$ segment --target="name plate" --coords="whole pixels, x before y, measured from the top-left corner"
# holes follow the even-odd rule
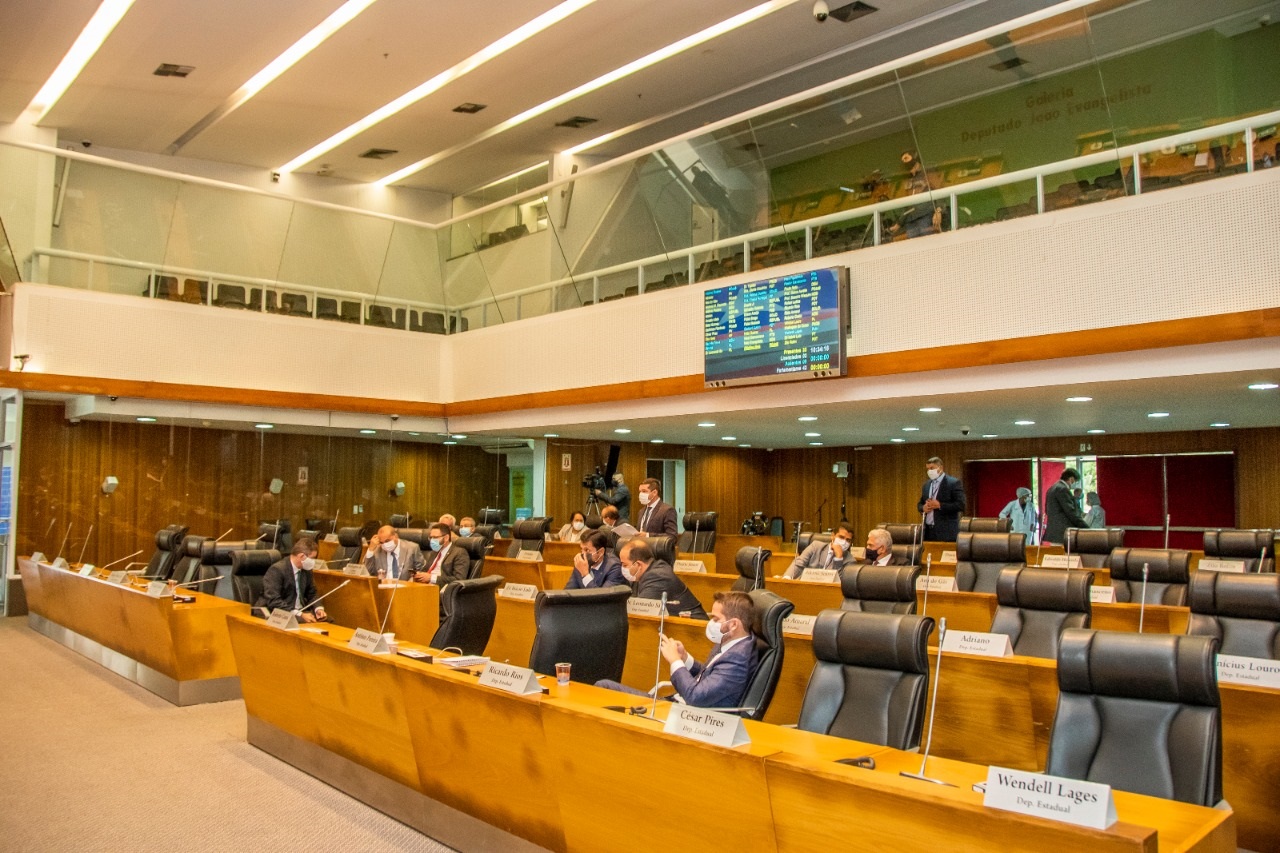
[[[155,598],[159,598],[173,595],[172,591],[169,587],[167,582],[163,581],[152,581],[148,583],[145,591],[147,596]]]
[[[948,563],[953,564],[957,562],[957,554],[955,550],[944,550],[939,557],[939,563]]]
[[[805,582],[835,583],[839,581],[839,573],[834,569],[805,568],[798,579]]]
[[[724,747],[736,747],[750,742],[741,717],[734,715],[686,705],[676,704],[672,706],[664,725],[664,732],[697,741]]]
[[[851,557],[855,560],[860,561],[866,560],[866,548],[861,546],[857,547],[849,547],[847,556]]]
[[[1219,654],[1216,658],[1218,681],[1266,688],[1280,688],[1280,661],[1240,656]]]
[[[1090,591],[1091,602],[1109,604],[1116,603],[1115,590],[1114,586],[1091,586]]]
[[[369,573],[366,567],[360,563],[349,563],[343,567],[342,571],[344,575],[368,577]]]
[[[267,624],[280,629],[290,631],[297,631],[299,627],[296,616],[290,611],[282,608],[277,608],[271,612],[267,620]]]
[[[348,648],[372,654],[389,654],[390,650],[385,638],[382,634],[358,627],[348,643]]]
[[[71,567],[65,557],[57,557],[51,565],[55,568],[62,569],[68,569]]]
[[[782,627],[783,631],[801,635],[812,636],[817,617],[810,615],[792,615],[787,617],[783,620]]]
[[[32,561],[38,563],[47,562],[47,557],[43,552],[39,551],[34,551],[31,557]]]
[[[955,576],[931,576],[927,577],[921,576],[916,579],[916,590],[923,590],[927,588],[930,591],[957,592]]]
[[[127,571],[121,570],[110,572],[107,579],[108,583],[119,584],[125,584],[129,580]]]
[[[325,535],[323,541],[327,543],[338,543],[339,541],[338,536],[334,533],[330,533]]]
[[[1031,815],[1047,819],[1095,829],[1104,830],[1116,823],[1117,818],[1113,795],[1109,785],[1088,782],[991,766],[989,770],[983,804],[988,807]]]
[[[534,550],[525,550],[523,549],[518,551],[516,559],[521,561],[536,562],[541,561],[542,557],[541,552]]]
[[[78,572],[79,576],[85,577],[92,576],[95,572],[95,568],[92,564],[87,564],[82,566]]]
[[[675,572],[702,573],[706,573],[706,568],[704,563],[700,560],[695,560],[686,559],[682,560],[676,560],[672,567]]]
[[[530,584],[526,584],[506,583],[498,592],[499,597],[523,600],[527,600],[531,601],[535,599],[538,591],[537,586]]]
[[[1198,564],[1198,570],[1241,573],[1245,573],[1245,562],[1241,560],[1201,559]]]
[[[485,667],[479,679],[480,684],[508,692],[517,695],[529,695],[541,693],[541,688],[538,683],[536,674],[532,669],[519,667],[508,664],[490,662]]]
[[[1074,569],[1081,568],[1081,559],[1079,555],[1062,555],[1042,555],[1040,566],[1047,568]]]
[[[942,647],[943,651],[956,652],[991,657],[1007,657],[1013,654],[1010,638],[1004,634],[953,630],[946,633]]]
[[[633,596],[627,600],[627,609],[628,615],[641,615],[658,617],[662,614],[663,608],[661,600],[656,599],[638,598]]]

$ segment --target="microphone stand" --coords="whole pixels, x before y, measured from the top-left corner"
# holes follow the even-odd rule
[[[1149,572],[1149,564],[1144,563],[1143,572],[1143,582],[1141,595],[1140,612],[1140,619],[1138,629],[1138,633],[1143,633],[1147,587]]]
[[[81,551],[77,563],[83,566],[83,558],[88,542],[92,535],[92,534],[95,525],[91,524]]]
[[[953,784],[925,775],[926,766],[931,747],[931,743],[937,704],[937,696],[943,645],[946,632],[946,618],[942,617],[939,621],[939,642],[937,648],[937,663],[935,670],[927,737],[920,769],[917,773],[902,771],[900,775],[906,777],[950,787],[955,787]]]
[[[923,616],[927,614],[927,602],[930,585],[931,561],[931,555],[929,555],[926,561],[926,568],[924,593],[922,602],[920,615]]]
[[[66,546],[71,531],[73,527],[73,523],[68,525],[68,530],[61,544],[58,552],[53,562],[55,562],[62,557],[62,553]]]
[[[655,681],[650,712],[646,717],[656,720],[656,706],[658,699],[658,689],[661,682],[661,664],[663,659],[661,648],[665,626],[665,618],[667,611],[667,592],[662,592],[659,633],[659,651],[655,671]]]

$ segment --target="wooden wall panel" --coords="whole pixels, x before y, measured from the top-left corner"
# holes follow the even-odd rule
[[[68,554],[78,557],[91,523],[95,528],[83,556],[100,565],[143,547],[149,557],[155,532],[171,522],[188,525],[192,533],[217,537],[230,528],[230,540],[256,537],[259,519],[288,518],[297,532],[309,515],[330,518],[340,510],[339,525],[352,525],[406,511],[433,520],[445,511],[472,515],[482,506],[506,506],[507,475],[504,457],[489,454],[478,448],[317,435],[94,421],[69,424],[61,404],[28,401],[25,407],[18,529],[19,554],[39,549],[53,556],[69,523],[74,524]],[[108,474],[121,481],[113,496],[103,495],[99,486]],[[271,495],[268,485],[277,476],[285,485],[280,495]],[[388,494],[397,480],[407,484],[403,498]],[[298,485],[298,467],[308,467],[308,484]],[[353,514],[354,505],[363,505],[363,513]]]

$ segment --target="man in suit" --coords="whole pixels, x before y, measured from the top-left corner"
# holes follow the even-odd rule
[[[426,571],[426,564],[420,549],[415,543],[400,539],[396,530],[388,524],[378,529],[370,539],[364,562],[367,571],[372,575],[394,579],[409,580],[418,574]]]
[[[802,551],[784,573],[783,578],[798,579],[806,568],[810,568],[842,570],[850,547],[854,538],[848,525],[842,523],[836,527],[830,543],[815,540]]]
[[[434,583],[443,588],[450,582],[466,580],[470,568],[470,555],[461,547],[454,547],[451,527],[447,524],[438,522],[430,526],[429,530],[431,554],[426,561],[426,570],[415,574],[412,580],[423,583]]]
[[[912,562],[905,556],[894,554],[892,549],[893,543],[892,535],[885,529],[877,528],[872,530],[867,534],[865,559],[868,564],[880,566],[895,566],[908,565]]]
[[[605,506],[601,511],[601,519],[603,526],[614,532],[620,537],[633,537],[639,532],[628,522],[621,520],[619,511],[614,506]]]
[[[676,513],[675,508],[661,501],[661,485],[657,479],[649,478],[642,481],[638,490],[638,499],[643,507],[638,525],[639,535],[663,535],[678,536]]]
[[[706,620],[708,616],[702,605],[681,579],[675,574],[671,565],[664,560],[658,559],[648,543],[639,539],[633,539],[623,546],[620,559],[623,576],[633,586],[633,596],[637,598],[660,600],[665,592],[667,596],[667,607],[668,615],[676,616],[685,615],[692,618]]]
[[[327,617],[322,607],[317,606],[313,612],[307,608],[318,596],[311,573],[318,564],[316,557],[318,550],[317,542],[309,537],[303,537],[293,543],[290,554],[270,566],[263,577],[263,591],[255,606],[271,610],[280,609],[291,610],[300,622],[326,621]]]
[[[1065,534],[1068,527],[1088,527],[1073,496],[1073,488],[1080,478],[1079,473],[1076,469],[1068,467],[1063,470],[1060,480],[1049,488],[1046,494],[1046,504],[1045,508],[1046,526],[1043,542],[1061,543],[1065,542]]]
[[[917,505],[917,512],[924,514],[924,541],[956,542],[959,530],[959,520],[966,507],[966,499],[962,483],[959,479],[946,474],[941,459],[935,456],[929,459],[926,467],[928,479],[923,485],[920,499]]]
[[[574,568],[565,587],[567,589],[593,589],[626,584],[619,559],[609,548],[609,535],[603,531],[597,530],[580,542],[580,553],[574,557]]]

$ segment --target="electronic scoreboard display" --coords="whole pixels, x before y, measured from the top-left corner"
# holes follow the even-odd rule
[[[821,269],[709,289],[704,293],[704,379],[706,388],[841,376],[847,373],[846,331],[849,319],[847,267]]]

